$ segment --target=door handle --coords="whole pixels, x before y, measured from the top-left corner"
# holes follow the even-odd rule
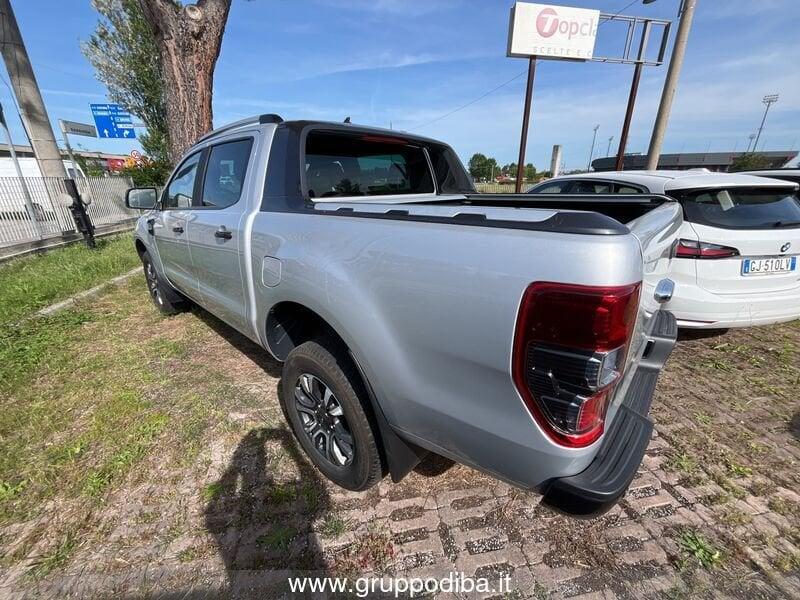
[[[225,226],[221,226],[215,231],[214,235],[216,238],[225,239],[232,239],[232,232],[228,230]]]
[[[178,234],[182,234],[184,232],[184,228],[181,226],[177,225],[172,227],[172,231]]]

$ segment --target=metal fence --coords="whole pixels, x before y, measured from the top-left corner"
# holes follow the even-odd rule
[[[66,190],[63,180],[56,178],[32,177],[0,177],[0,247],[8,247],[38,240],[61,236],[75,231],[75,224],[69,209],[72,200]],[[76,183],[82,198],[91,202],[86,209],[96,227],[132,222],[138,216],[138,212],[126,208],[124,204],[125,191],[133,185],[128,177],[80,177]],[[26,206],[26,187],[31,200],[32,211]]]
[[[475,183],[476,190],[480,193],[498,193],[511,194],[515,193],[515,184],[511,183],[510,184],[488,183]],[[524,193],[534,187],[535,183],[524,183],[522,186],[522,192]]]

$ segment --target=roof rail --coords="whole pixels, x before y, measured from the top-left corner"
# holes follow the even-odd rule
[[[247,125],[257,124],[278,123],[284,122],[283,120],[279,115],[270,113],[246,118],[217,128],[207,133],[198,139],[195,144],[199,143],[228,131]]]

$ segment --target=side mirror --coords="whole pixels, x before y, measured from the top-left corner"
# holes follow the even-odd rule
[[[127,190],[125,198],[125,204],[128,208],[140,210],[150,210],[155,208],[158,203],[158,197],[156,188],[131,188]]]

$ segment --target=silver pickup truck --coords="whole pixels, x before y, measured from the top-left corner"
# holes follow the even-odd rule
[[[574,515],[596,514],[610,507],[626,490],[639,467],[653,428],[648,414],[657,377],[675,342],[674,317],[659,307],[673,291],[667,276],[682,218],[678,203],[650,195],[582,196],[479,195],[453,150],[441,142],[409,134],[342,123],[285,120],[266,114],[219,128],[199,140],[177,167],[159,197],[154,188],[132,188],[125,199],[128,206],[148,211],[137,222],[135,240],[152,298],[161,312],[172,313],[194,302],[259,344],[283,365],[280,393],[282,409],[301,446],[321,472],[345,489],[366,490],[388,473],[399,482],[428,451],[440,454],[522,487],[541,491],[547,504]]]

